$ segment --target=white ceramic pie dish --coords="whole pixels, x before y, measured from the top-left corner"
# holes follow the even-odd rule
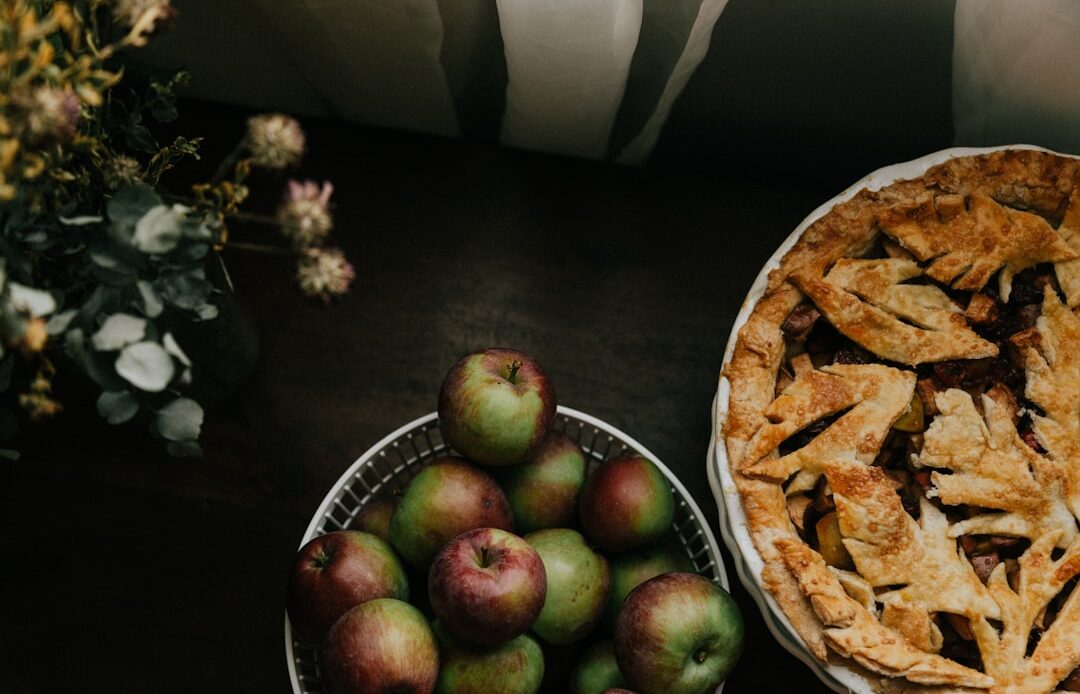
[[[763,586],[761,576],[764,564],[751,539],[742,503],[731,474],[722,431],[727,418],[730,384],[722,371],[713,405],[713,432],[707,455],[708,478],[719,510],[721,537],[733,555],[735,570],[740,580],[757,604],[771,633],[783,647],[809,667],[824,683],[837,692],[851,692],[855,694],[875,694],[871,683],[857,671],[840,662],[823,664],[809,652],[778,604]],[[799,224],[764,265],[751,287],[733,324],[725,351],[723,365],[725,369],[730,361],[741,329],[765,291],[769,272],[778,267],[781,260],[807,228],[838,204],[850,199],[861,189],[877,190],[897,181],[919,177],[932,167],[956,157],[980,155],[996,151],[1021,149],[1051,151],[1030,145],[1011,145],[991,148],[952,148],[936,152],[914,160],[885,167],[874,171],[816,209]]]

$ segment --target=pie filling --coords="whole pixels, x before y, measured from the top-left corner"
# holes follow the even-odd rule
[[[1072,227],[1080,237],[1080,192],[1053,198],[1037,214],[1034,188],[1006,188],[1009,205],[973,188],[964,194],[938,191],[931,191],[880,206],[875,213],[875,240],[867,253],[825,264],[794,267],[787,278],[804,296],[782,321],[783,353],[763,423],[747,438],[738,468],[745,477],[775,482],[783,491],[789,525],[811,554],[791,540],[771,540],[819,619],[829,648],[883,675],[905,677],[918,685],[946,685],[996,691],[1080,691],[1080,593],[1073,594],[1080,574],[1080,381],[1080,253],[1069,246]]]

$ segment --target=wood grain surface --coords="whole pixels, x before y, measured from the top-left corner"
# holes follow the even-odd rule
[[[67,383],[64,415],[23,435],[23,460],[0,468],[5,516],[1,690],[7,692],[289,692],[282,636],[284,578],[312,511],[345,467],[377,440],[405,422],[433,410],[442,375],[459,355],[483,346],[512,346],[537,357],[556,386],[559,402],[601,417],[639,440],[679,474],[716,529],[717,512],[705,478],[711,404],[729,328],[760,265],[806,213],[880,162],[819,163],[809,172],[798,162],[717,162],[711,172],[686,174],[667,168],[628,169],[436,139],[315,122],[308,124],[310,152],[299,175],[334,180],[337,240],[359,270],[353,293],[328,308],[299,296],[289,257],[225,251],[240,308],[259,336],[254,374],[207,418],[203,459],[169,459],[137,424],[110,428],[93,414],[93,393]],[[724,551],[733,590],[747,623],[746,653],[729,681],[727,692],[825,691],[805,667],[775,644]],[[207,159],[174,172],[173,187],[207,174],[214,158],[242,131],[243,112],[189,103],[183,130],[208,134]],[[261,176],[253,208],[271,211],[284,179]],[[273,242],[272,232],[250,225],[236,229],[237,239]]]

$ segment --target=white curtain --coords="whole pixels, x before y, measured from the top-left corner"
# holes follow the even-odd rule
[[[310,114],[337,116],[360,123],[453,136],[462,134],[525,148],[584,157],[636,163],[645,160],[658,139],[672,105],[707,52],[713,28],[727,0],[292,0],[174,0],[182,15],[170,33],[151,45],[163,63],[188,63],[201,81],[217,81],[203,88],[205,95],[253,105],[269,105]],[[214,31],[229,16],[228,26],[248,27],[256,45],[234,48],[228,32]]]
[[[953,107],[956,142],[961,145],[1036,144],[1063,151],[1080,152],[1080,0],[957,0],[954,18]]]
[[[506,108],[501,130],[501,141],[507,145],[601,159],[607,153],[608,141],[624,92],[642,21],[642,0],[595,0],[588,2],[569,0],[496,0],[509,77],[506,94]]]

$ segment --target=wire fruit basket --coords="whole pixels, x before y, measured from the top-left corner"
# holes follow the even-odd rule
[[[378,442],[353,463],[333,485],[309,523],[299,546],[322,534],[349,528],[361,508],[380,492],[403,490],[427,461],[453,453],[442,438],[435,412],[408,423]],[[576,441],[589,459],[599,462],[624,455],[639,454],[654,462],[671,484],[676,500],[673,530],[696,571],[728,589],[729,584],[717,542],[700,509],[684,486],[672,472],[642,445],[615,427],[585,413],[559,405],[553,425],[554,430],[563,432]],[[284,630],[287,663],[294,694],[313,694],[322,692],[317,648],[295,638],[287,614]]]

